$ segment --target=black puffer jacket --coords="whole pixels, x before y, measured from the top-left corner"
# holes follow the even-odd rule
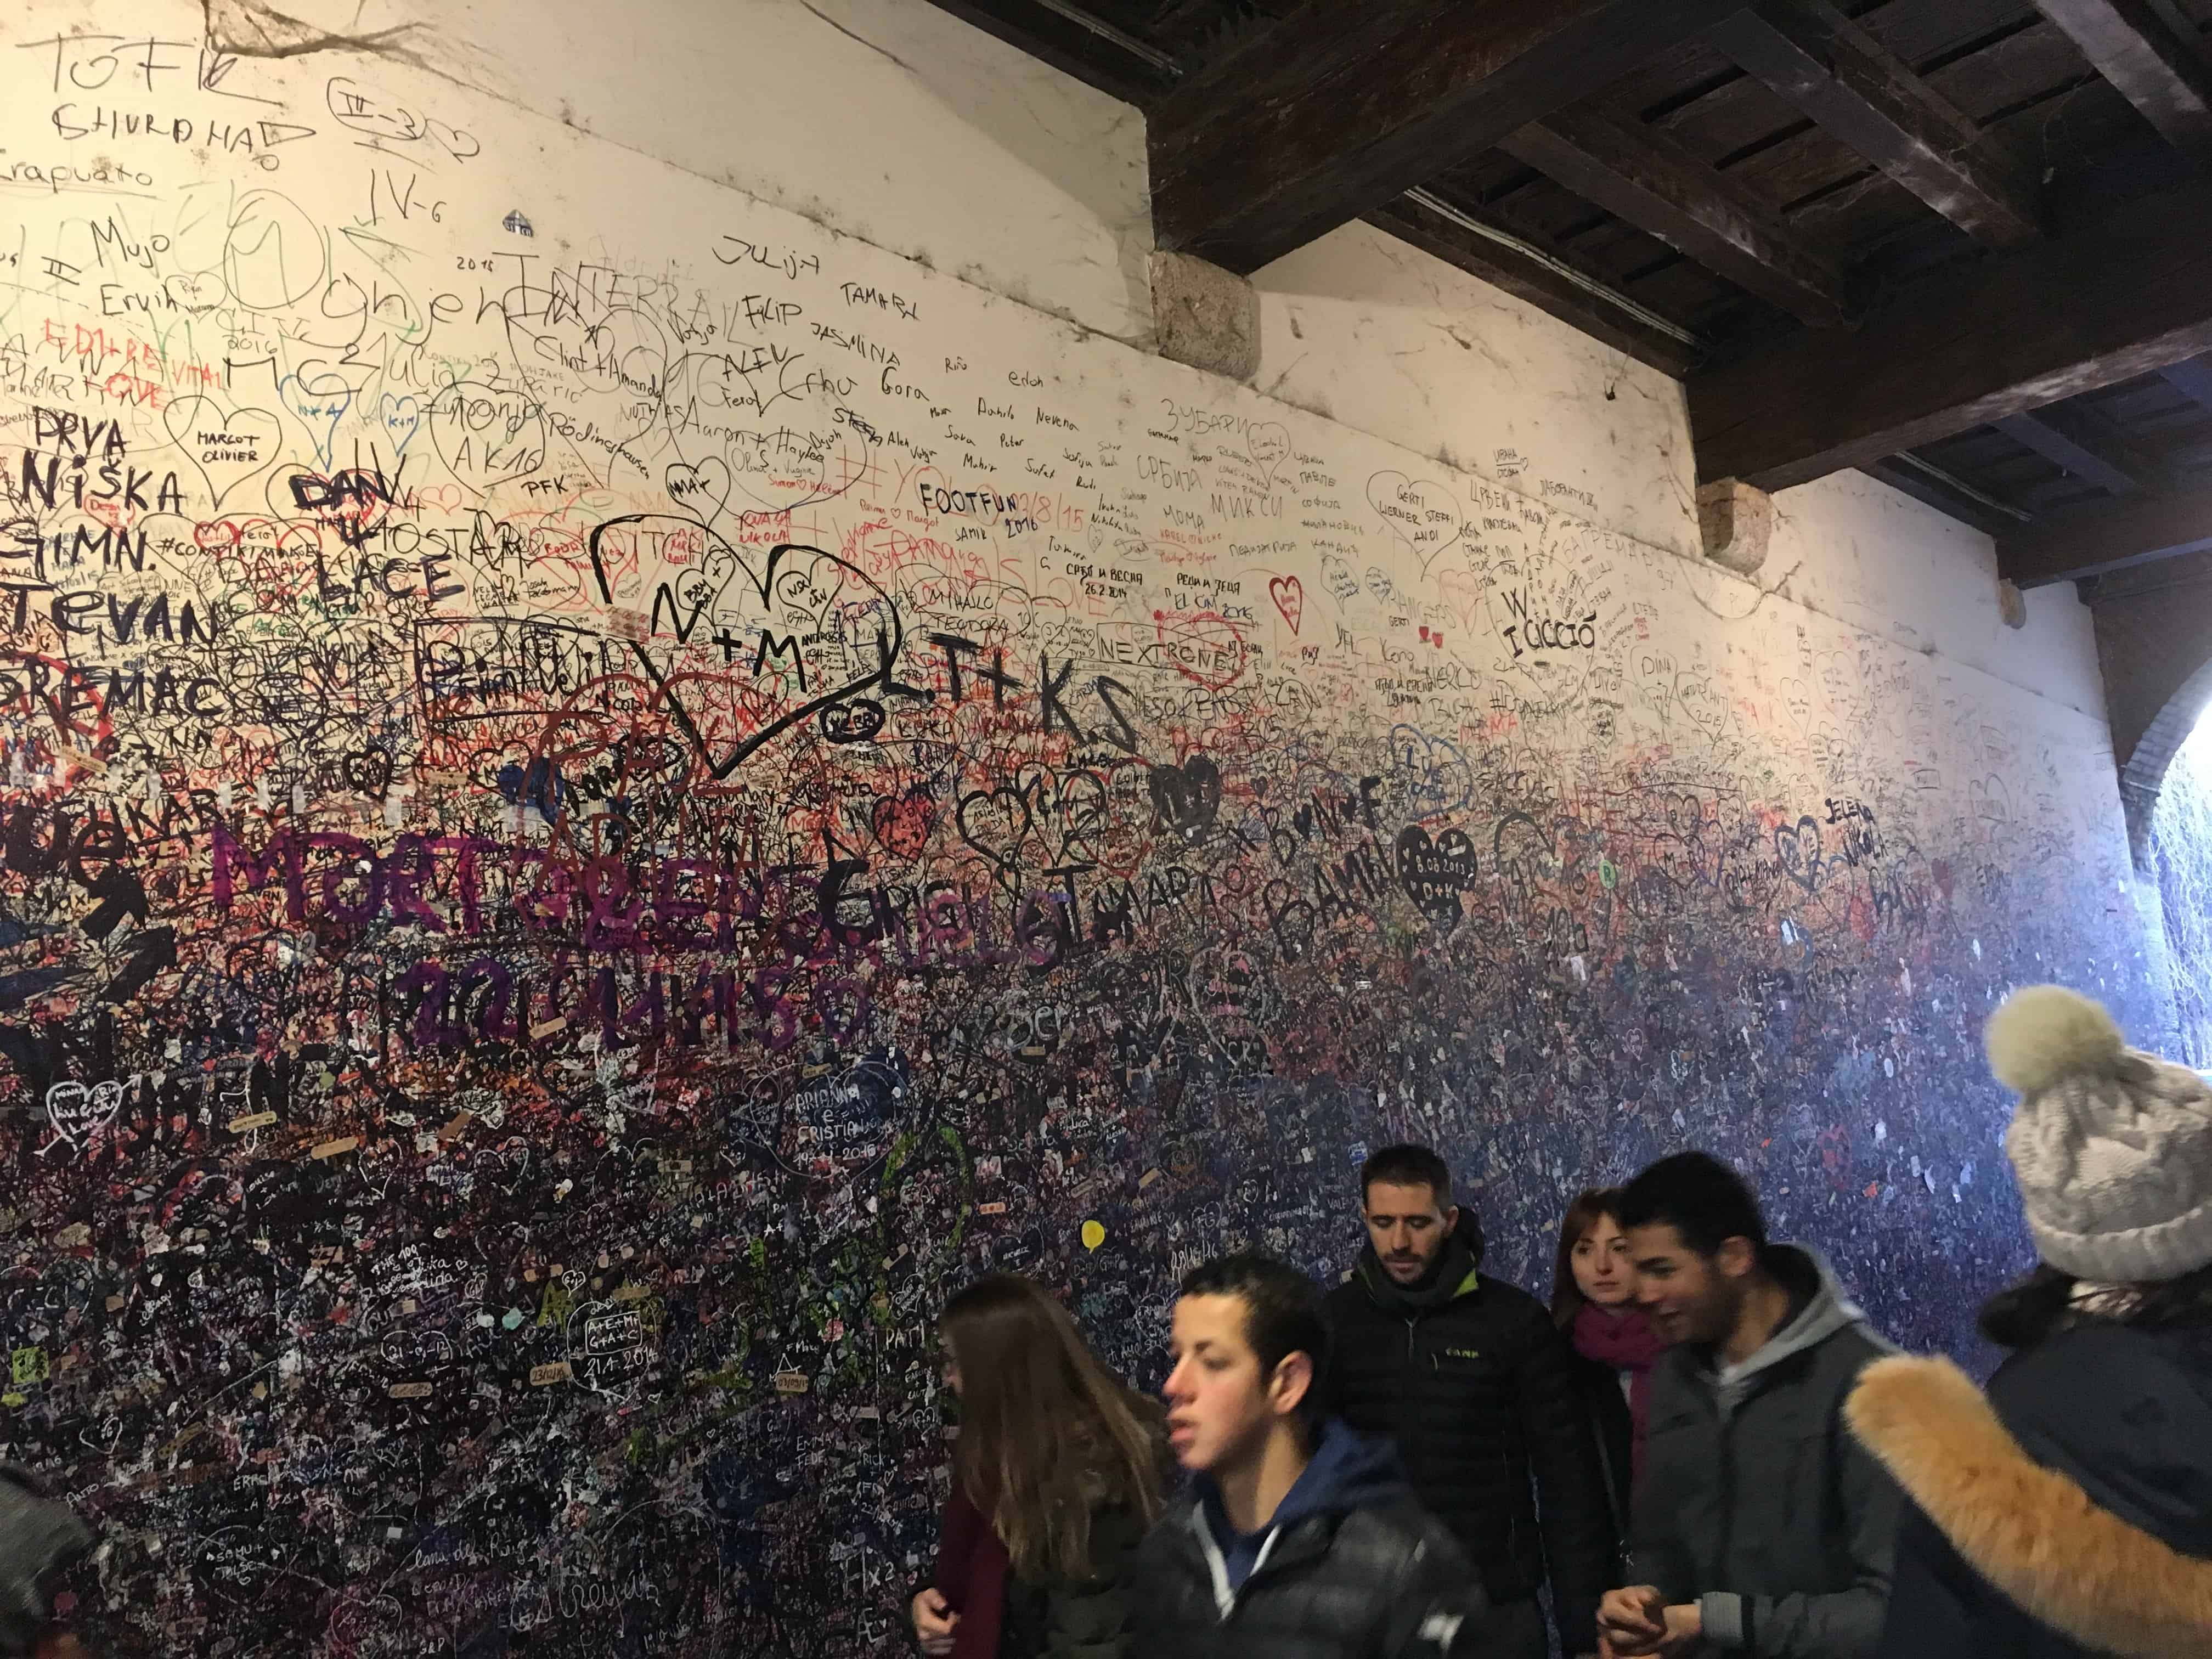
[[[1130,1651],[1142,1659],[1482,1659],[1488,1610],[1468,1564],[1450,1536],[1415,1500],[1387,1445],[1330,1424],[1308,1469],[1258,1536],[1232,1534],[1206,1477],[1198,1476],[1148,1534],[1139,1552],[1133,1587],[1136,1640]]]
[[[1633,1485],[1634,1424],[1631,1407],[1615,1369],[1574,1352],[1571,1363],[1589,1418],[1594,1447],[1597,1456],[1617,1571],[1611,1577],[1625,1584]]]
[[[1091,1576],[1085,1581],[1056,1577],[1036,1582],[1016,1574],[1009,1576],[1002,1609],[998,1659],[1121,1659],[1131,1651],[1129,1576],[1145,1530],[1138,1518],[1124,1507],[1095,1509],[1091,1534]]]
[[[1869,1371],[1850,1404],[1852,1429],[1889,1467],[1917,1504],[1902,1530],[1881,1659],[2084,1659],[2111,1651],[2212,1654],[2212,1329],[2149,1331],[2096,1322],[2052,1336],[2009,1361],[1992,1382],[1986,1403],[1965,1376],[1942,1361],[1893,1359]]]
[[[1445,1522],[1480,1572],[1492,1602],[1528,1601],[1549,1577],[1562,1646],[1571,1655],[1595,1650],[1595,1606],[1613,1579],[1617,1542],[1600,1479],[1594,1431],[1571,1349],[1542,1305],[1523,1291],[1478,1272],[1483,1241],[1470,1211],[1464,1209],[1429,1285],[1400,1288],[1367,1248],[1350,1279],[1327,1297],[1333,1336],[1321,1397],[1354,1428],[1394,1438],[1421,1503]]]

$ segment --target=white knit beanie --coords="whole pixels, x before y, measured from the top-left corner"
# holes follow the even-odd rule
[[[1984,1038],[1993,1074],[2023,1097],[2006,1139],[2039,1255],[2050,1265],[2082,1279],[2122,1284],[2164,1282],[2212,1264],[2212,1088],[2195,1071],[2127,1048],[2108,1012],[2096,1002],[2059,986],[2025,988],[2007,1000],[1988,1022]]]

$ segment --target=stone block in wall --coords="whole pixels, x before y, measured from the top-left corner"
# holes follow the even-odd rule
[[[1247,382],[1257,373],[1260,359],[1260,306],[1256,289],[1248,279],[1191,255],[1158,251],[1152,257],[1151,270],[1158,352],[1163,356],[1224,377]]]
[[[1749,576],[1763,565],[1771,544],[1773,523],[1772,500],[1767,493],[1737,479],[1723,479],[1699,486],[1697,495],[1701,537],[1707,558],[1739,574]]]

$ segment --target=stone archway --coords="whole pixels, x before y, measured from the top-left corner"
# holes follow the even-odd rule
[[[2094,604],[2095,629],[2120,790],[2134,864],[2139,874],[2149,874],[2153,815],[2173,755],[2212,702],[2212,581],[2200,575],[2194,580],[2155,584],[2124,594],[2100,594]]]

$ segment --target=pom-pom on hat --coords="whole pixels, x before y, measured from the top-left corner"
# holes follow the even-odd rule
[[[2063,987],[2027,987],[2008,998],[1988,1022],[1984,1040],[1993,1074],[2023,1097],[2005,1139],[2042,1260],[2079,1278],[2116,1283],[2160,1283],[2212,1264],[2212,1087],[2194,1071],[2130,1048],[2103,1006]]]

